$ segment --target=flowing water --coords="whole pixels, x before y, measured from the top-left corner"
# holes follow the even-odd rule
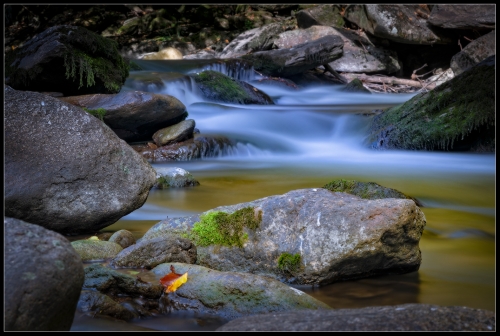
[[[495,173],[495,154],[412,151],[374,151],[362,146],[372,116],[366,112],[400,104],[412,98],[414,94],[363,94],[341,92],[337,86],[313,85],[296,90],[258,82],[253,72],[230,73],[223,65],[217,64],[214,69],[250,83],[273,98],[275,105],[237,105],[206,102],[188,79],[169,83],[161,89],[151,85],[148,90],[152,92],[173,95],[182,101],[202,134],[224,135],[236,141],[238,145],[218,156],[187,162],[152,162],[153,167],[180,167],[190,172],[200,182],[200,186],[176,189],[152,190],[145,205],[104,230],[128,229],[139,239],[152,225],[163,219],[191,215],[220,206],[245,202],[302,188],[316,188],[340,178],[371,182],[396,189],[421,201],[427,222],[420,244],[423,259],[419,271],[402,275],[382,276],[333,284],[322,287],[296,286],[298,288],[335,308],[347,308],[414,303],[467,306],[495,311],[496,304],[495,271]],[[216,318],[188,313],[167,315],[125,322],[90,317],[77,313],[71,330],[214,330],[225,322]],[[141,61],[145,71],[132,72],[123,90],[134,90],[133,79],[152,73],[179,72],[198,72],[211,67],[208,61]]]

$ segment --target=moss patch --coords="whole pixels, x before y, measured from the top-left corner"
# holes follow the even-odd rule
[[[388,198],[411,199],[419,206],[422,206],[420,202],[414,198],[410,197],[399,191],[391,188],[384,187],[374,182],[363,182],[352,180],[338,179],[330,182],[324,185],[323,188],[333,192],[343,192],[358,196],[364,199],[381,199]]]
[[[254,230],[259,227],[261,220],[262,212],[260,211],[256,214],[253,207],[248,207],[238,210],[231,214],[219,211],[208,212],[200,216],[200,221],[194,224],[187,238],[191,239],[196,245],[201,246],[218,245],[232,247],[242,247],[244,243],[248,239],[248,235],[244,231],[245,227],[249,229]]]
[[[277,262],[277,266],[280,271],[285,272],[292,273],[296,272],[300,269],[301,263],[301,256],[299,253],[293,254],[293,255],[287,252],[283,252],[279,257]]]
[[[463,141],[475,131],[494,129],[495,117],[495,71],[494,66],[482,65],[469,70],[429,92],[417,95],[404,104],[391,108],[374,118],[366,145],[375,148],[391,148],[417,150],[451,150],[459,144],[470,147],[474,144],[463,144]]]
[[[90,114],[96,117],[102,121],[103,121],[103,117],[104,117],[107,111],[104,108],[90,109],[84,107],[83,109]]]

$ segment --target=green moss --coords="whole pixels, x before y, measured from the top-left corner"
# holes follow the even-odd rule
[[[301,254],[297,253],[293,255],[287,252],[283,252],[279,257],[277,262],[277,266],[280,271],[285,272],[292,273],[296,272],[300,269],[301,263]]]
[[[495,121],[495,74],[494,67],[488,66],[475,66],[473,71],[468,71],[441,85],[430,92],[417,95],[404,104],[391,108],[374,118],[370,135],[367,142],[373,147],[410,149],[417,150],[447,150],[453,148],[454,142],[462,140],[470,133],[484,125],[493,126]]]
[[[247,207],[242,209],[238,210],[231,214],[219,211],[208,212],[200,216],[200,221],[195,223],[188,236],[196,245],[201,246],[217,245],[233,247],[232,246],[242,247],[248,236],[244,231],[244,227],[253,230],[258,228],[260,224],[262,214],[260,210],[256,216],[254,207]]]
[[[102,121],[103,121],[103,117],[104,117],[107,111],[104,108],[90,109],[84,107],[83,109],[90,114],[98,118]]]
[[[400,191],[382,186],[374,182],[363,182],[352,180],[338,179],[330,182],[324,185],[323,188],[329,190],[333,192],[343,192],[358,196],[364,199],[381,199],[388,198],[411,199],[419,206],[423,205],[416,199],[406,195]]]
[[[168,180],[168,178],[164,176],[161,176],[157,179],[156,184],[159,189],[166,189],[170,188],[169,178]]]

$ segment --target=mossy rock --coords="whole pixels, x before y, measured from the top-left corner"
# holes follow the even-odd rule
[[[343,89],[342,87],[342,91],[349,92],[367,93],[371,94],[371,92],[366,88],[364,86],[361,80],[357,78],[356,78],[349,82]]]
[[[5,65],[7,75],[6,84],[17,90],[49,92],[60,92],[67,96],[74,95],[101,93],[109,94],[118,93],[129,74],[129,65],[118,52],[118,45],[115,41],[105,38],[82,27],[61,25],[52,27],[33,38],[14,52],[10,53]]]
[[[399,191],[391,188],[384,187],[374,182],[363,182],[352,180],[338,179],[330,182],[324,185],[323,188],[329,190],[333,192],[343,192],[358,196],[364,199],[368,199],[372,200],[377,199],[391,198],[406,199],[412,199],[417,205],[421,207],[423,205],[417,199],[410,197]]]
[[[480,151],[495,152],[495,61],[493,55],[460,75],[426,93],[420,93],[405,103],[387,110],[373,119],[366,145],[375,149],[439,150],[462,151]]]
[[[200,73],[191,75],[205,97],[210,100],[218,102],[238,104],[264,104],[262,105],[274,104],[272,100],[268,95],[249,84],[239,80],[234,79],[219,72],[211,70],[207,70]]]

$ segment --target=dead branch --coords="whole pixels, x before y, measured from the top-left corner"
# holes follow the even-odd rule
[[[424,87],[424,85],[430,89],[432,89],[435,87],[435,83],[430,83],[426,86],[423,82],[408,79],[404,79],[393,77],[386,77],[378,75],[370,76],[365,74],[347,73],[342,73],[342,76],[350,81],[357,78],[364,82],[375,83],[380,83],[388,85],[405,85],[413,87],[420,88]]]
[[[347,84],[349,81],[345,78],[343,77],[339,74],[327,63],[322,66],[329,72],[337,79],[340,81],[342,82],[340,83]]]

